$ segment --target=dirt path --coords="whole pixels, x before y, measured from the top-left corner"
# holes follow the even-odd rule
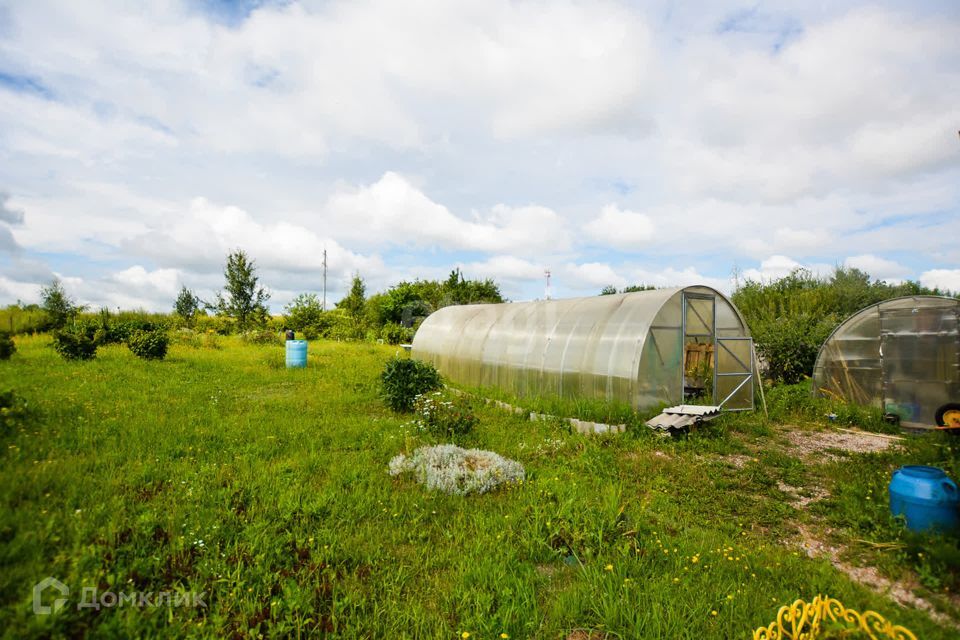
[[[799,536],[798,545],[809,557],[826,559],[837,569],[854,581],[875,592],[885,595],[901,606],[908,606],[923,611],[934,621],[943,626],[960,629],[960,623],[952,617],[937,610],[931,602],[915,593],[920,584],[913,580],[892,580],[882,575],[874,566],[855,566],[843,560],[846,549],[841,545],[832,544],[824,541],[832,531],[828,528],[816,532],[818,522],[809,524],[798,524]],[[787,440],[791,449],[784,451],[814,465],[841,459],[837,452],[866,453],[884,451],[898,446],[902,438],[865,432],[851,429],[814,431],[785,426],[778,433]],[[819,486],[795,487],[780,481],[777,488],[788,496],[789,503],[799,509],[805,509],[811,504],[829,497],[830,493],[826,488]],[[957,611],[960,611],[960,596],[950,596],[949,599]],[[734,466],[741,466],[743,456],[732,456]]]

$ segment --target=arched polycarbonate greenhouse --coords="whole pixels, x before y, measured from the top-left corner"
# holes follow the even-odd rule
[[[931,296],[911,296],[888,300],[868,307],[849,317],[837,328],[820,349],[814,371],[815,391],[821,395],[835,397],[857,404],[879,406],[887,413],[898,416],[901,424],[910,427],[928,427],[937,425],[951,404],[960,403],[960,336],[958,318],[960,314],[960,301],[950,298]]]
[[[594,398],[628,403],[636,408],[683,401],[686,392],[713,393],[713,402],[728,409],[750,409],[753,405],[753,351],[748,329],[737,309],[723,294],[705,285],[572,299],[444,307],[426,318],[414,336],[412,357],[432,363],[455,383],[474,388],[496,387],[518,396],[554,395],[566,398]]]

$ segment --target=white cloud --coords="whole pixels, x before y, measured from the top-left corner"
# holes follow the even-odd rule
[[[613,269],[609,264],[596,262],[589,262],[580,264],[568,263],[562,268],[558,277],[566,278],[566,282],[557,279],[558,286],[561,282],[566,286],[578,290],[588,289],[593,293],[597,293],[605,286],[610,285],[621,287],[627,284],[626,280]]]
[[[844,262],[844,266],[855,268],[867,273],[876,279],[885,280],[896,282],[901,280],[909,274],[910,270],[906,267],[892,260],[885,259],[871,254],[864,254],[848,257]]]
[[[933,269],[924,272],[920,275],[919,280],[922,285],[926,287],[935,288],[955,293],[960,293],[960,269]]]
[[[802,264],[823,273],[862,246],[849,263],[869,266],[877,277],[916,278],[921,273],[951,273],[960,225],[960,170],[956,162],[960,91],[960,20],[927,7],[894,10],[790,3],[744,13],[721,1],[691,8],[659,3],[468,0],[456,3],[426,0],[415,8],[387,0],[266,3],[228,27],[183,0],[134,5],[36,2],[14,3],[5,11],[0,46],[7,81],[0,88],[0,187],[18,212],[15,231],[0,225],[0,246],[23,248],[0,261],[0,276],[19,285],[37,278],[21,272],[20,259],[48,261],[84,282],[91,295],[138,295],[169,283],[171,269],[188,285],[215,290],[226,251],[243,247],[257,260],[280,300],[300,287],[318,290],[320,254],[328,248],[331,290],[341,290],[354,270],[363,273],[373,291],[395,278],[447,273],[454,264],[478,266],[472,276],[503,278],[514,297],[542,296],[542,269],[554,266],[556,296],[590,291],[598,284],[724,282],[733,265],[747,264],[746,275],[769,279]]]
[[[317,273],[322,269],[323,253],[326,248],[328,264],[335,277],[343,277],[355,271],[375,276],[381,275],[384,269],[382,261],[378,256],[365,256],[348,250],[331,238],[324,238],[306,227],[285,222],[261,223],[240,207],[219,205],[198,197],[192,201],[186,211],[151,228],[148,232],[134,237],[126,243],[128,249],[141,255],[149,256],[164,265],[182,265],[198,271],[221,268],[226,255],[237,249],[243,249],[262,268],[298,273],[306,272]]]
[[[957,91],[943,89],[957,83],[960,53],[954,44],[960,37],[960,25],[956,21],[914,18],[876,9],[855,9],[840,17],[807,28],[777,51],[743,50],[722,35],[695,41],[680,54],[674,103],[679,106],[670,120],[667,153],[673,183],[690,194],[707,194],[743,202],[782,202],[854,186],[873,187],[883,180],[902,179],[925,172],[947,169],[955,157],[955,124],[958,118]]]
[[[540,253],[566,250],[570,247],[571,239],[562,218],[549,208],[533,205],[514,207],[502,204],[495,205],[487,214],[475,214],[473,221],[465,220],[453,214],[444,206],[433,201],[402,176],[388,171],[375,184],[359,187],[343,187],[328,200],[325,210],[336,236],[358,245],[392,245],[441,248],[447,250],[463,249],[497,253],[501,252]]]
[[[602,210],[599,216],[585,225],[584,229],[589,236],[601,243],[611,246],[634,251],[640,251],[654,236],[655,229],[654,224],[648,215],[628,210],[622,210],[615,204],[607,204]]]
[[[17,300],[21,300],[26,303],[39,302],[41,285],[37,283],[27,283],[14,280],[0,274],[0,296],[12,303]]]
[[[123,286],[135,290],[155,292],[168,297],[175,297],[180,286],[180,279],[177,269],[159,269],[152,271],[148,271],[140,265],[136,265],[112,275],[114,281]]]
[[[768,282],[788,275],[797,268],[805,268],[803,265],[789,257],[781,255],[773,255],[763,260],[760,265],[759,269],[753,268],[744,270],[742,274],[743,278],[760,282]]]

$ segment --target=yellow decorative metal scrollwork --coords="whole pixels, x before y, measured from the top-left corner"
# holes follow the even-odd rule
[[[813,640],[819,637],[825,628],[840,627],[859,630],[872,640],[887,638],[895,640],[917,640],[915,635],[904,627],[893,624],[874,611],[867,611],[862,614],[846,607],[836,599],[818,595],[809,603],[798,599],[790,605],[781,607],[777,614],[777,619],[768,626],[757,629],[753,634],[753,640]]]

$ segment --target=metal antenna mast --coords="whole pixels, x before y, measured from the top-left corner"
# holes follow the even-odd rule
[[[325,248],[323,251],[323,297],[322,310],[325,311],[326,309],[326,300],[327,278],[327,252]]]

